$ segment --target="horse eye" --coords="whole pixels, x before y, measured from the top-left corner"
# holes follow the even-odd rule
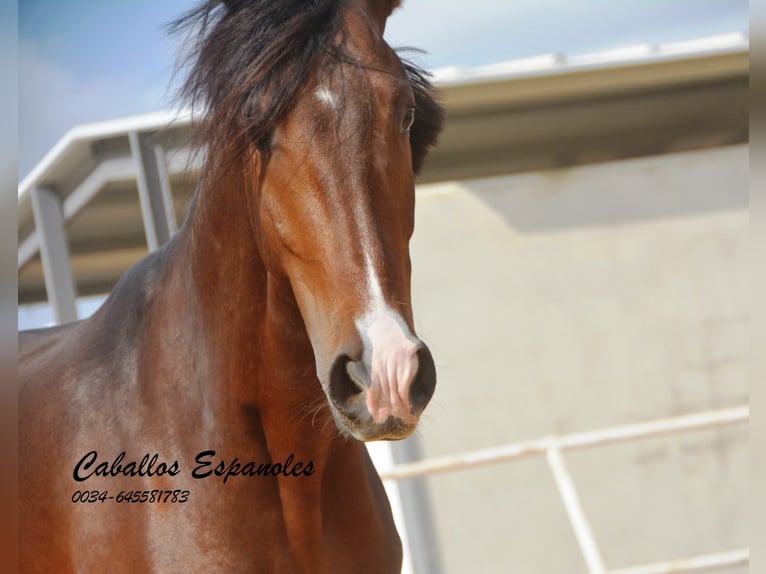
[[[415,116],[415,108],[408,108],[403,119],[402,126],[403,130],[409,133],[412,126],[414,122]]]

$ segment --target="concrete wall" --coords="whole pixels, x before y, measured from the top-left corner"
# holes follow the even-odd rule
[[[748,224],[747,147],[737,146],[489,179],[419,186],[416,231],[412,247],[415,314],[420,335],[431,345],[439,370],[439,385],[418,436],[426,458],[489,446],[739,405],[747,403],[747,301],[745,256]],[[608,567],[626,566],[748,546],[746,512],[747,434],[744,425],[565,454]],[[545,460],[534,459],[427,478],[444,568],[448,574],[480,573],[569,574],[586,570]]]

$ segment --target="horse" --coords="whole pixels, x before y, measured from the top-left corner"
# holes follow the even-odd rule
[[[100,309],[86,320],[19,334],[19,525],[22,573],[126,572],[392,573],[401,570],[402,549],[385,492],[363,441],[403,439],[413,432],[436,387],[436,371],[430,350],[414,332],[409,243],[414,228],[415,178],[440,131],[444,115],[426,73],[383,40],[386,23],[398,0],[206,0],[169,25],[185,38],[183,97],[195,111],[195,136],[205,160],[186,221],[172,239],[137,263],[119,281]]]

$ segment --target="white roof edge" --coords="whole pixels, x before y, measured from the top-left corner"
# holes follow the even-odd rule
[[[18,187],[18,196],[20,200],[39,182],[62,155],[74,144],[123,135],[132,131],[140,131],[160,129],[173,124],[184,124],[190,121],[191,113],[185,109],[180,110],[167,110],[77,125],[68,130],[64,135],[46,154],[20,183]]]
[[[485,81],[559,74],[577,70],[605,68],[676,60],[707,55],[741,52],[749,49],[748,35],[742,31],[659,45],[643,44],[619,48],[596,53],[568,57],[558,54],[548,54],[471,68],[454,67],[438,68],[433,72],[434,83],[439,86],[450,86]],[[188,109],[162,111],[98,122],[77,125],[66,133],[18,185],[19,202],[28,194],[32,187],[39,183],[68,148],[76,143],[122,135],[131,131],[154,130],[173,124],[182,124],[190,121],[192,115]]]
[[[611,67],[655,63],[710,55],[743,52],[749,50],[749,38],[745,32],[734,32],[714,36],[663,44],[640,44],[621,47],[596,53],[568,56],[556,53],[551,53],[528,58],[508,61],[471,68],[461,67],[447,67],[434,69],[433,76],[435,84],[442,86],[450,86],[490,80],[498,80],[538,76],[590,69],[599,69]]]

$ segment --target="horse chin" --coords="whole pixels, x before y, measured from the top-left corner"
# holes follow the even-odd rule
[[[405,423],[401,419],[391,416],[385,421],[381,423],[374,422],[368,412],[366,416],[358,416],[346,414],[346,408],[340,406],[330,400],[330,409],[338,431],[343,435],[363,442],[387,440],[391,441],[404,439],[413,434],[417,425]]]

